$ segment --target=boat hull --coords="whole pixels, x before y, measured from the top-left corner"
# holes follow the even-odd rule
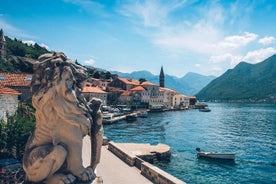
[[[230,153],[232,152],[227,153],[211,152],[198,152],[197,155],[199,157],[209,158],[216,159],[230,160],[234,160],[235,158],[235,153]]]

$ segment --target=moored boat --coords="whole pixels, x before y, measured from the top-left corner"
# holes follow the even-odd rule
[[[196,148],[197,152],[197,156],[199,157],[208,158],[216,159],[231,160],[235,160],[235,153],[233,152],[201,152],[200,148]]]
[[[142,110],[144,111],[139,111],[137,112],[137,116],[141,118],[147,118],[148,117],[148,113],[147,110]]]
[[[137,113],[130,113],[132,114],[127,114],[126,117],[126,121],[131,122],[132,121],[136,121],[137,119]]]
[[[206,107],[198,110],[201,112],[210,112],[212,110],[208,107]]]

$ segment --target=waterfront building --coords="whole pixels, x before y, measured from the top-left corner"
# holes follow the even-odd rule
[[[165,77],[163,69],[163,67],[162,65],[159,77],[159,86],[164,88],[165,86]]]
[[[132,100],[132,96],[130,91],[124,91],[119,97],[118,101],[120,105],[131,105]]]
[[[110,82],[112,82],[112,79],[101,79],[93,78],[89,78],[87,81],[91,83],[92,83],[92,84],[95,88],[96,86],[101,88],[102,90],[106,90],[107,87]]]
[[[162,93],[163,99],[163,103],[166,109],[172,109],[174,107],[173,98],[177,93],[175,93],[177,92],[173,90],[168,88],[164,88],[160,87],[160,93]]]
[[[181,94],[177,94],[173,96],[173,100],[174,108],[181,109],[183,108],[186,109],[189,107],[189,103],[190,99],[188,96]]]
[[[108,84],[108,86],[113,87],[119,88],[125,90],[129,90],[135,87],[140,85],[140,82],[138,80],[125,78],[120,78],[118,77],[116,78],[111,82]]]
[[[0,57],[1,59],[5,59],[6,57],[6,42],[4,34],[2,28],[0,31]]]
[[[103,91],[102,89],[98,87],[95,87],[91,84],[93,83],[86,82],[83,87],[82,90],[82,92],[87,101],[89,101],[94,97],[102,100],[102,104],[105,105],[107,105],[107,92]]]
[[[160,93],[159,86],[155,84],[148,81],[146,81],[141,84],[141,85],[145,90],[142,94],[141,101],[144,102],[148,103],[150,105],[158,104],[162,104],[163,106],[163,97],[164,99],[163,93]]]

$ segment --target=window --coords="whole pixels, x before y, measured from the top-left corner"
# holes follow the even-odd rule
[[[0,80],[4,80],[5,78],[5,76],[0,76]]]
[[[32,76],[27,76],[27,81],[31,81],[32,80]]]

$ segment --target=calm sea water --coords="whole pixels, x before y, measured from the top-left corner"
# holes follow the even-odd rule
[[[112,125],[105,125],[104,130],[107,137],[115,142],[124,142],[147,143],[155,144],[160,143],[168,144],[172,150],[172,156],[170,162],[161,162],[155,163],[157,166],[178,178],[188,183],[210,183],[214,184],[229,183],[268,183],[276,183],[276,104],[235,104],[211,103],[208,104],[212,111],[208,113],[195,110],[181,111],[158,113],[151,113],[148,118],[140,119],[134,122],[129,123],[122,121]],[[236,152],[236,158],[235,162],[221,162],[196,158],[196,147],[200,147],[204,151],[230,151]]]

